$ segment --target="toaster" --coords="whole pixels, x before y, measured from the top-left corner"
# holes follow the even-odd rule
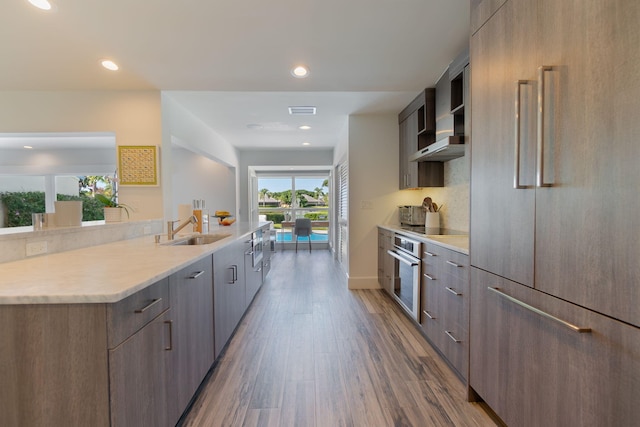
[[[401,225],[418,225],[425,226],[425,218],[426,214],[424,208],[421,206],[399,206],[399,217]]]

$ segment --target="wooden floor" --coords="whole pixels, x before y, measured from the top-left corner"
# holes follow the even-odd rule
[[[379,290],[348,291],[345,279],[332,259],[330,251],[277,252],[272,259],[272,269],[261,290],[239,326],[226,351],[183,421],[183,426],[486,426],[495,425],[479,404],[465,402],[466,389],[391,299]]]

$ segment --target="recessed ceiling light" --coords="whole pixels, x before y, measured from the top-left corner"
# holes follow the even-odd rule
[[[297,66],[291,70],[291,73],[294,77],[299,78],[304,78],[308,76],[309,72],[309,70],[304,66]]]
[[[50,2],[46,0],[28,0],[32,5],[42,10],[46,10],[47,11],[52,9],[52,6]]]
[[[303,142],[302,145],[304,146],[308,146],[312,144],[309,142]]]
[[[119,68],[117,64],[110,60],[102,60],[101,63],[103,67],[109,70],[113,71],[117,71]]]
[[[298,129],[303,130],[310,130],[311,128],[311,126],[307,125],[302,125],[298,127]]]
[[[33,147],[28,145],[24,145],[23,148],[28,149],[33,149]]]

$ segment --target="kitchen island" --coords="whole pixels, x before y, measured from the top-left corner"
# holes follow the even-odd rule
[[[214,341],[215,322],[224,322],[232,333],[251,300],[245,293],[244,271],[246,262],[253,267],[248,238],[256,230],[269,227],[270,222],[219,227],[215,232],[226,236],[212,243],[201,245],[170,245],[165,234],[158,244],[149,236],[0,264],[0,349],[0,376],[3,386],[0,390],[0,425],[65,426],[175,425],[215,360],[214,348],[224,346],[229,337],[223,342]],[[237,308],[232,316],[224,311],[214,314],[214,293],[220,300],[215,302],[215,308],[233,305]],[[233,293],[217,291],[229,285]]]

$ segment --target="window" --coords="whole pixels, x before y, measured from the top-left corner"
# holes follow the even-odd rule
[[[259,218],[263,220],[273,221],[277,234],[277,241],[282,242],[292,241],[292,226],[296,218],[310,218],[313,222],[312,240],[328,242],[329,218],[329,174],[323,174],[277,174],[273,173],[265,174],[258,173],[257,178],[257,202]]]

